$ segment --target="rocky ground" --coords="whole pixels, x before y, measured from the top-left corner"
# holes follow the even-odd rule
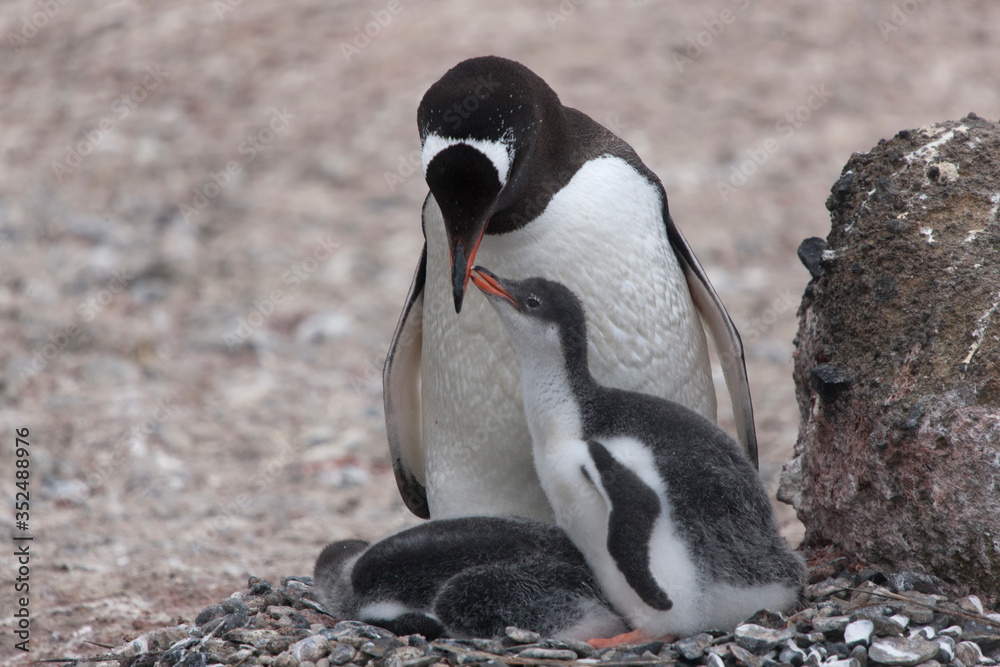
[[[874,570],[850,571],[841,567],[836,576],[819,579],[805,589],[805,604],[791,616],[764,610],[736,627],[733,632],[705,632],[687,638],[597,650],[583,641],[543,637],[535,632],[509,626],[502,637],[428,640],[419,635],[397,637],[388,631],[358,622],[332,620],[314,600],[309,577],[285,578],[279,588],[252,576],[247,589],[202,610],[193,622],[151,631],[101,657],[106,666],[147,667],[202,667],[209,664],[262,665],[269,667],[329,667],[333,665],[379,665],[387,667],[422,667],[452,665],[657,665],[670,664],[754,667],[786,665],[813,667],[950,666],[995,665],[1000,657],[1000,613],[987,613],[977,595],[950,599],[942,593],[940,579],[910,571],[887,575]],[[834,568],[829,564],[812,569],[815,578]]]
[[[241,2],[237,0],[174,0],[160,3],[17,0],[0,4],[0,475],[0,526],[4,544],[0,663],[19,666],[40,658],[91,656],[157,629],[193,623],[202,608],[242,589],[251,574],[275,582],[306,571],[325,542],[351,536],[372,539],[414,522],[397,497],[385,448],[379,369],[420,249],[419,207],[426,190],[413,167],[416,105],[426,87],[462,58],[491,52],[523,61],[549,81],[566,103],[586,111],[628,140],[665,183],[674,214],[744,334],[764,473],[772,488],[795,440],[798,423],[790,361],[798,300],[809,276],[794,256],[801,238],[826,235],[830,225],[824,202],[848,157],[903,129],[967,115],[1000,118],[1000,5],[991,2],[724,0],[708,5],[674,2],[511,2],[473,8],[456,0],[420,3]],[[13,649],[14,538],[30,535],[30,654]],[[16,429],[27,429],[30,508],[26,520],[15,515]],[[802,533],[785,507],[782,524],[793,543]]]

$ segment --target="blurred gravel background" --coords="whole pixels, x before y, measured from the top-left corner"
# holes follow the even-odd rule
[[[848,157],[901,130],[966,115],[1000,118],[1000,4],[993,2],[850,1],[576,2],[325,2],[19,0],[0,3],[0,501],[0,535],[13,545],[14,429],[30,428],[31,654],[12,650],[14,558],[3,556],[0,662],[21,665],[31,659],[92,654],[153,627],[193,616],[206,604],[243,587],[249,574],[271,578],[308,573],[323,543],[348,536],[375,538],[416,521],[398,500],[385,446],[379,371],[421,246],[419,211],[426,189],[416,164],[416,107],[426,87],[464,57],[493,53],[522,61],[549,82],[566,104],[581,109],[628,140],[666,184],[672,210],[744,335],[765,475],[772,485],[795,440],[798,421],[790,372],[796,306],[809,276],[794,255],[801,238],[828,233],[825,199]],[[802,530],[782,507],[785,532],[794,543]]]

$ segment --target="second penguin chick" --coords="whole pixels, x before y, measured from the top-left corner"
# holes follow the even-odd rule
[[[628,629],[620,617],[610,607],[581,553],[560,528],[534,520],[510,517],[465,517],[427,522],[389,536],[371,545],[358,539],[332,543],[323,550],[315,564],[314,583],[319,601],[333,617],[363,621],[390,630],[398,635],[423,634],[429,641],[441,636],[464,637],[498,637],[511,625],[549,636],[583,640],[595,636],[610,636]]]
[[[556,521],[582,551],[610,602],[636,630],[620,641],[649,639],[669,635],[685,636],[709,629],[730,630],[760,609],[787,610],[800,600],[806,572],[802,561],[780,536],[773,508],[756,470],[734,441],[716,425],[688,408],[660,398],[598,385],[588,370],[585,314],[581,302],[566,286],[545,279],[505,280],[477,266],[472,279],[487,296],[507,328],[520,358],[524,403],[538,476],[556,515]]]

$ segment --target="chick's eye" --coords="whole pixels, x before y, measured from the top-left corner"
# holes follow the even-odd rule
[[[526,297],[525,304],[530,308],[536,308],[541,305],[538,299],[533,296]]]

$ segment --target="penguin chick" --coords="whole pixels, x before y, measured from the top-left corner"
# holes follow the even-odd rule
[[[545,279],[505,280],[477,266],[472,277],[503,320],[520,358],[524,404],[538,476],[558,522],[584,554],[611,604],[637,632],[623,639],[646,639],[668,635],[684,636],[711,629],[728,630],[762,608],[786,610],[800,601],[806,567],[780,536],[771,503],[753,465],[723,430],[688,408],[655,396],[600,386],[588,371],[585,313],[582,304],[566,286]]]
[[[336,618],[359,620],[392,631],[398,635],[421,634],[430,640],[440,637],[495,637],[503,634],[506,627],[512,625],[549,636],[577,639],[614,635],[628,629],[621,617],[610,608],[583,556],[560,528],[534,520],[510,517],[467,517],[430,521],[389,536],[373,544],[355,540],[331,543],[319,555],[313,575],[319,601]]]

